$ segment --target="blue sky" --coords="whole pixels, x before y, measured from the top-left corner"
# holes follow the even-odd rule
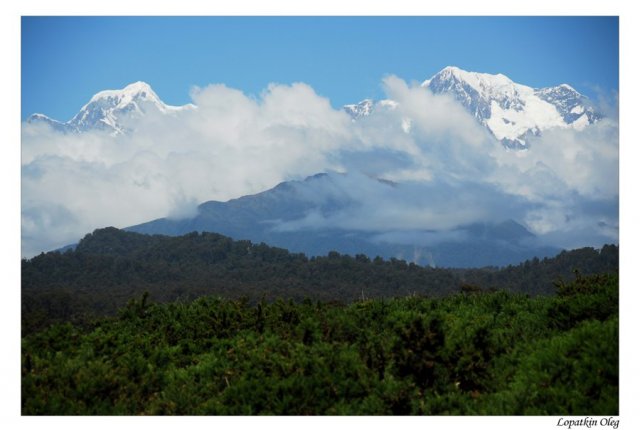
[[[568,83],[588,96],[595,97],[598,89],[607,92],[618,89],[618,17],[58,17],[22,17],[22,119],[36,111],[64,121],[69,119],[99,90],[119,88],[138,80],[147,81],[165,102],[178,105],[190,102],[189,88],[214,83],[222,83],[250,94],[259,94],[271,82],[283,83],[304,82],[312,86],[318,94],[329,98],[335,107],[370,97],[382,97],[381,80],[385,75],[394,74],[408,81],[423,81],[447,65],[455,65],[467,70],[505,74],[515,81],[536,87]]]

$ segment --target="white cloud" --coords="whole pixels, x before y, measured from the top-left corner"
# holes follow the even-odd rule
[[[604,119],[580,131],[565,129],[551,129],[539,137],[532,140],[530,149],[522,152],[494,151],[494,156],[500,166],[493,176],[504,188],[516,193],[525,195],[532,199],[544,200],[551,195],[561,195],[574,190],[584,197],[607,199],[618,194],[618,123],[608,119]]]
[[[307,176],[334,166],[329,159],[339,148],[348,146],[350,120],[346,114],[333,110],[327,100],[319,96],[307,84],[271,85],[258,100],[220,84],[193,90],[193,99],[198,108],[163,117],[147,117],[136,125],[136,132],[128,135],[112,136],[106,133],[63,134],[55,132],[43,124],[22,124],[23,255],[27,256],[73,242],[95,228],[110,225],[122,227],[169,215],[177,217],[192,214],[196,203],[214,199],[224,200],[267,189],[288,178]],[[51,231],[45,213],[53,208],[62,208],[75,217],[55,216],[57,231]]]
[[[382,237],[405,237],[390,232],[420,229],[445,232],[458,226],[480,221],[515,219],[555,244],[617,240],[618,156],[618,120],[604,120],[581,131],[551,130],[536,140],[526,152],[505,151],[458,103],[446,96],[440,96],[391,76],[383,81],[388,97],[399,103],[395,108],[382,109],[355,123],[344,112],[332,108],[329,102],[306,84],[271,85],[256,98],[219,84],[192,90],[193,103],[198,107],[168,116],[147,117],[136,125],[136,132],[114,137],[104,133],[60,134],[43,125],[22,124],[22,216],[23,256],[29,256],[70,243],[96,228],[111,225],[123,227],[165,216],[177,218],[193,215],[197,204],[209,200],[224,200],[263,191],[284,180],[304,177],[326,171],[350,172],[338,187],[313,191],[310,200],[339,195],[352,202],[345,210],[328,215],[316,211],[293,223],[278,225],[280,229],[318,228],[324,226],[387,231]],[[369,179],[375,177],[401,182],[397,188]]]

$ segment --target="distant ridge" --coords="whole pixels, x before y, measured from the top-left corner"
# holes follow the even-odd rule
[[[126,228],[127,231],[149,234],[182,235],[193,231],[221,233],[235,239],[260,242],[313,256],[325,255],[332,250],[351,255],[364,254],[370,257],[398,258],[424,265],[439,267],[467,267],[500,266],[519,263],[527,258],[557,255],[559,248],[535,246],[534,235],[521,225],[510,219],[461,226],[443,234],[422,230],[411,231],[387,229],[368,230],[321,226],[306,226],[305,222],[314,216],[329,218],[351,212],[351,208],[359,204],[341,191],[349,187],[349,176],[335,173],[313,175],[302,181],[284,182],[269,190],[225,202],[211,201],[200,204],[196,217],[177,220],[163,218]],[[372,187],[381,187],[400,196],[404,191],[402,184],[395,184],[370,178],[368,184]]]

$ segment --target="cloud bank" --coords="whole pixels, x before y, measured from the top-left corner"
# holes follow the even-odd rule
[[[197,204],[210,200],[225,200],[263,191],[285,180],[300,179],[321,171],[348,172],[339,188],[317,190],[308,198],[323,199],[342,197],[352,202],[345,211],[329,214],[309,212],[308,217],[275,227],[282,229],[343,228],[377,230],[389,237],[403,237],[401,231],[420,230],[443,234],[467,223],[513,219],[528,227],[542,243],[569,248],[618,241],[618,118],[604,119],[582,130],[550,130],[535,140],[528,151],[507,151],[452,98],[436,94],[391,75],[382,82],[388,98],[398,102],[355,122],[306,84],[271,85],[256,97],[219,84],[192,90],[195,108],[169,116],[147,116],[135,124],[135,132],[115,137],[105,133],[61,134],[42,124],[22,124],[22,253],[26,257],[72,243],[94,229],[110,225],[124,227],[161,217],[185,218],[194,215]],[[398,184],[394,186],[370,178],[386,179]]]

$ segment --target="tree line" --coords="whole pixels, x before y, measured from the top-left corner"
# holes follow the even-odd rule
[[[618,273],[618,246],[607,245],[600,249],[586,248],[563,252],[553,258],[527,260],[520,265],[501,268],[462,269],[428,268],[396,259],[370,258],[364,255],[348,256],[331,251],[327,256],[311,258],[282,249],[244,241],[238,241],[213,233],[193,233],[177,237],[138,234],[112,228],[98,229],[84,237],[73,251],[44,253],[22,262],[22,332],[28,334],[58,322],[88,323],[97,317],[113,315],[133,297],[140,297],[145,290],[155,302],[191,301],[199,297],[214,296],[231,299],[243,298],[254,304],[262,300],[269,302],[282,298],[300,302],[305,299],[349,303],[360,300],[409,296],[444,297],[462,291],[467,292],[501,290],[534,296],[554,294],[554,283],[573,278],[575,270],[583,274]]]

